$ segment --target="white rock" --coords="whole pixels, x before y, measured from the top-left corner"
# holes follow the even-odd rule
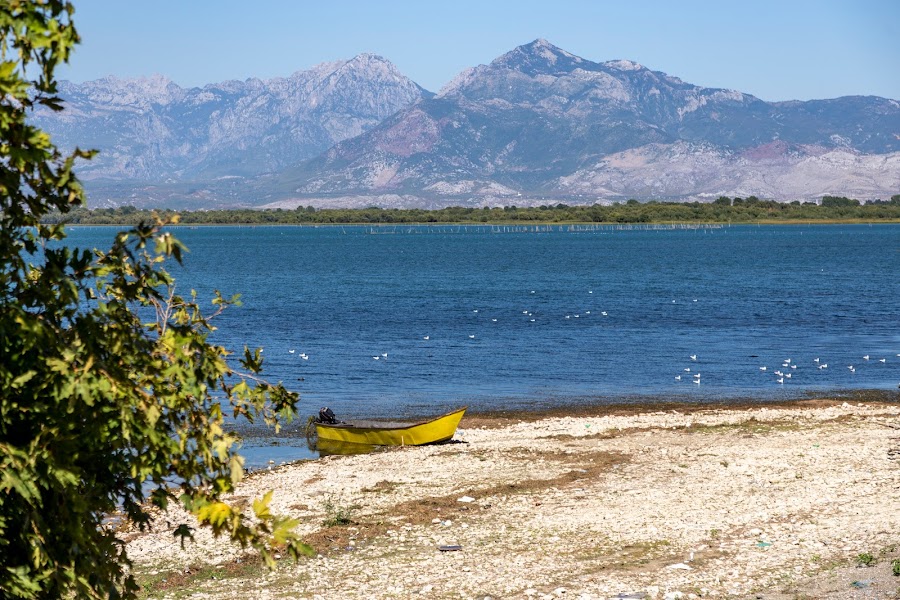
[[[666,568],[672,569],[683,570],[692,570],[692,567],[684,563],[678,563],[670,565]]]

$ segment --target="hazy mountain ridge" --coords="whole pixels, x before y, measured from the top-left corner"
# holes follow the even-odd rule
[[[465,70],[440,90],[438,94],[398,113],[365,134],[338,144],[326,153],[280,175],[282,189],[304,198],[393,194],[443,197],[449,202],[502,202],[505,197],[552,198],[568,197],[596,201],[636,198],[697,199],[724,194],[810,200],[825,194],[858,194],[862,198],[886,197],[900,190],[897,154],[900,149],[900,103],[875,97],[850,97],[831,100],[769,103],[742,92],[695,86],[627,60],[595,63],[573,55],[539,39],[485,64]]]
[[[811,200],[827,194],[872,199],[900,193],[900,103],[894,100],[860,96],[808,101],[767,102],[738,91],[696,86],[628,60],[595,62],[573,55],[543,40],[537,40],[457,75],[434,96],[404,77],[387,61],[372,54],[322,65],[286,78],[223,83],[185,90],[158,76],[127,84],[112,78],[62,89],[71,109],[47,125],[58,142],[101,140],[102,156],[80,170],[83,179],[94,180],[92,198],[149,205],[192,207],[239,205],[303,206],[424,206],[608,202],[626,199],[704,200],[722,195]]]
[[[263,80],[229,81],[197,88],[182,88],[161,76],[137,79],[106,78],[79,84],[61,81],[60,94],[65,100],[66,109],[60,113],[38,112],[36,121],[52,133],[56,143],[68,148],[78,145],[102,150],[94,160],[79,166],[81,179],[162,183],[186,180],[208,180],[222,177],[249,176],[275,171],[316,155],[341,140],[361,134],[395,112],[430,94],[400,73],[390,62],[376,55],[362,54],[349,60],[321,64],[288,77]]]

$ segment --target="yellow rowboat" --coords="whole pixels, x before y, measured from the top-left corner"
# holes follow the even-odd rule
[[[403,445],[419,445],[443,442],[452,438],[467,407],[453,411],[430,420],[416,423],[370,422],[342,423],[334,424],[315,422],[318,439],[347,443],[396,446]]]

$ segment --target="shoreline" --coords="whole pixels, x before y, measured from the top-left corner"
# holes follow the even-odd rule
[[[491,420],[507,418],[525,420],[539,420],[543,418],[556,418],[569,415],[580,416],[627,415],[669,410],[678,410],[686,413],[713,409],[728,410],[747,410],[766,407],[773,408],[796,408],[806,403],[876,402],[883,403],[900,402],[900,390],[878,389],[836,389],[825,392],[803,392],[794,397],[773,400],[749,397],[727,398],[716,401],[703,398],[689,402],[664,394],[640,396],[632,396],[632,401],[626,402],[614,401],[623,396],[615,396],[613,401],[608,403],[564,404],[558,407],[545,407],[533,409],[468,410],[466,417],[477,417]]]
[[[676,410],[685,414],[707,410],[750,410],[758,408],[798,408],[807,403],[838,403],[847,402],[900,403],[900,387],[896,390],[866,388],[862,389],[837,389],[822,393],[803,393],[794,397],[769,400],[749,397],[729,398],[716,401],[703,398],[693,401],[684,401],[682,396],[673,397],[667,394],[632,396],[630,401],[621,401],[622,396],[599,396],[585,403],[583,397],[564,398],[552,406],[553,399],[546,399],[547,406],[523,408],[519,407],[490,409],[468,407],[460,428],[464,428],[466,423],[477,423],[478,427],[497,428],[512,422],[532,422],[550,418],[577,417],[623,416],[660,411]],[[267,425],[257,423],[238,425],[232,429],[239,434],[251,438],[305,440],[306,418],[316,416],[311,412],[307,414],[298,414],[291,423],[283,424],[281,432],[276,436]],[[437,407],[432,411],[414,413],[403,417],[404,421],[424,420],[453,409],[456,405],[447,405],[446,410]],[[353,415],[347,418],[362,418],[375,423],[396,421],[396,418],[368,417]]]
[[[237,223],[189,223],[167,224],[166,228],[187,229],[205,227],[249,227],[253,228],[274,227],[302,227],[309,228],[362,227],[385,228],[414,227],[519,227],[523,228],[557,226],[561,227],[574,226],[605,228],[640,228],[689,226],[699,228],[711,226],[722,228],[737,226],[754,226],[787,225],[791,226],[844,225],[893,225],[900,224],[900,219],[885,218],[868,220],[864,219],[781,220],[767,219],[747,221],[673,221],[621,222],[557,221],[507,221],[485,222],[409,222],[389,223],[381,222],[315,223],[255,223],[251,222]],[[64,223],[66,227],[132,227],[136,224],[94,223]],[[181,214],[178,210],[173,213]]]
[[[900,584],[891,574],[891,561],[900,558],[900,467],[889,452],[900,445],[900,404],[893,400],[812,399],[774,405],[594,408],[572,413],[467,414],[452,443],[435,446],[392,448],[370,454],[321,458],[254,472],[241,483],[231,501],[244,506],[269,489],[274,489],[273,510],[301,520],[298,533],[321,553],[316,559],[280,560],[276,571],[267,572],[239,549],[199,531],[196,542],[181,550],[170,534],[175,512],[149,534],[130,533],[128,550],[147,597],[441,598],[657,598],[890,598]],[[861,570],[855,565],[862,555],[871,555],[873,566]],[[335,524],[337,515],[347,516],[348,524]],[[441,552],[440,546],[458,546],[460,550]]]

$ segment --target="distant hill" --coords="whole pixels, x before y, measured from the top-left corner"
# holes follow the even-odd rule
[[[606,201],[624,199],[705,199],[721,195],[808,200],[830,194],[867,198],[888,197],[900,191],[900,103],[876,97],[848,97],[831,100],[769,103],[741,92],[695,86],[627,60],[596,63],[577,57],[541,39],[507,52],[489,64],[465,70],[433,97],[402,110],[365,134],[340,143],[320,156],[287,170],[277,178],[277,193],[296,195],[295,203],[321,198],[322,203],[361,205],[374,195],[386,205],[421,204],[435,206],[458,203],[491,204]]]
[[[900,103],[890,99],[863,97],[769,103],[737,91],[699,87],[625,59],[596,63],[567,52],[541,39],[514,49],[489,63],[465,70],[434,96],[401,75],[386,60],[370,55],[327,65],[280,80],[232,82],[185,91],[162,79],[123,82],[111,79],[62,88],[71,109],[43,123],[64,144],[96,145],[104,151],[96,163],[79,171],[91,183],[92,201],[192,207],[241,205],[358,207],[362,206],[411,207],[609,202],[627,199],[703,200],[725,195],[801,201],[836,195],[863,199],[887,198],[900,192]]]
[[[77,84],[61,81],[60,94],[65,100],[65,110],[56,114],[45,109],[35,115],[37,123],[52,133],[55,142],[65,148],[98,148],[101,152],[93,161],[81,163],[77,171],[92,192],[119,194],[126,201],[134,192],[137,203],[147,203],[141,190],[158,185],[185,195],[200,194],[214,204],[220,203],[206,192],[209,186],[239,187],[243,178],[276,171],[322,153],[337,142],[361,134],[397,111],[432,95],[404,76],[388,60],[371,54],[362,54],[349,60],[323,64],[287,77],[265,80],[229,81],[186,90],[161,76],[139,79],[120,79],[113,77]]]

